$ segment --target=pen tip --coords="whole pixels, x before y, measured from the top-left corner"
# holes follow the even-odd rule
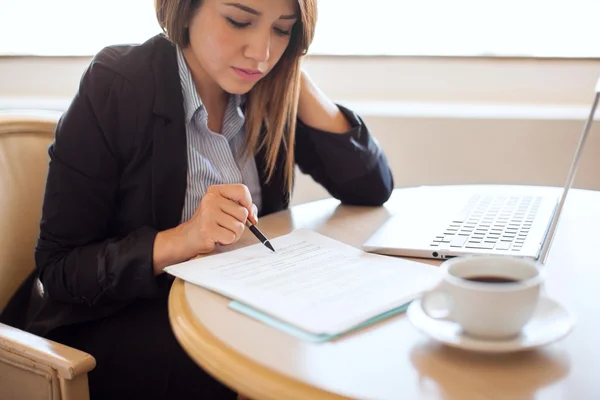
[[[275,252],[275,250],[268,240],[266,241],[264,242],[266,243],[264,243],[266,247],[267,247],[273,252]]]

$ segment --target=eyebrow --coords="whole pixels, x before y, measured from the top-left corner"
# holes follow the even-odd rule
[[[237,8],[248,13],[258,16],[262,15],[261,14],[260,12],[254,9],[239,3],[225,3],[225,5]],[[282,15],[278,18],[281,19],[287,19],[285,20],[293,19],[297,19],[297,18],[296,14],[292,14],[290,15]]]

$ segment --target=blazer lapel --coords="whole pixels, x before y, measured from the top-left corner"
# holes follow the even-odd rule
[[[153,61],[155,93],[153,110],[158,118],[154,119],[153,129],[152,168],[152,203],[154,224],[157,229],[164,230],[177,226],[180,222],[185,199],[187,184],[187,144],[182,92],[178,70],[175,46],[160,34],[156,39],[156,50]]]

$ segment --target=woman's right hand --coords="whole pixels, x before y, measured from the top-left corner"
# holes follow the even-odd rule
[[[242,184],[210,185],[195,212],[191,218],[177,227],[163,232],[159,232],[155,240],[153,255],[153,267],[156,275],[160,274],[166,266],[185,261],[199,255],[212,252],[217,244],[224,245],[229,245],[238,241],[245,230],[247,219],[253,224],[257,224],[257,207],[253,204],[248,188]]]
[[[240,239],[245,229],[247,219],[253,224],[257,224],[257,208],[252,202],[251,194],[246,186],[242,184],[226,184],[222,185],[214,185],[209,187],[192,217],[182,225],[181,230],[184,240],[188,247],[195,255],[213,252],[217,244],[224,245],[231,245]]]

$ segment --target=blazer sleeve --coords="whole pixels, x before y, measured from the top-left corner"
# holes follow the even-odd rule
[[[105,304],[153,296],[157,290],[156,278],[153,273],[153,245],[157,230],[144,226],[123,237],[111,237],[111,223],[118,212],[117,193],[124,150],[136,130],[136,117],[131,105],[136,103],[134,88],[128,81],[105,67],[92,63],[82,78],[78,92],[57,126],[54,143],[49,148],[50,159],[40,225],[40,234],[35,252],[36,267],[46,295],[56,300],[90,305]]]
[[[300,171],[311,176],[315,181],[319,183],[333,196],[345,204],[354,205],[379,206],[386,202],[391,195],[394,186],[392,174],[385,155],[361,118],[353,112],[343,106],[337,105],[352,126],[351,130],[342,134],[326,132],[310,127],[298,119],[296,130],[295,158]]]

